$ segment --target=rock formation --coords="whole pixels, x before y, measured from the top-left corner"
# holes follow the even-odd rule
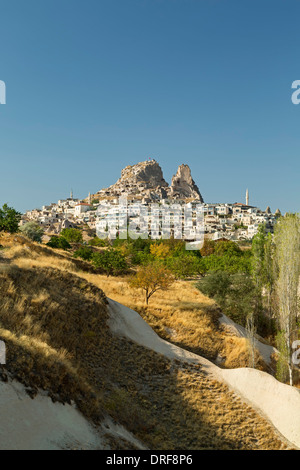
[[[269,206],[268,205],[265,211],[266,214],[271,214],[271,210]]]
[[[188,199],[197,199],[201,202],[204,202],[199,190],[193,179],[191,175],[191,170],[187,164],[180,165],[176,174],[172,179],[171,185],[169,190],[169,194],[171,198]]]
[[[191,200],[204,201],[197,186],[192,178],[190,169],[188,165],[181,165],[178,169],[177,173],[172,180],[171,187],[164,179],[162,170],[158,162],[154,160],[145,161],[125,168],[121,171],[121,176],[117,182],[111,186],[98,192],[90,198],[99,199],[99,200],[117,198],[121,196],[125,196],[130,197],[136,200],[142,200],[145,202],[151,202],[158,201],[162,199]]]

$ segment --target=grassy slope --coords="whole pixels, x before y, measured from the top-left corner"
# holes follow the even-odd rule
[[[145,306],[142,292],[129,287],[126,277],[110,277],[88,273],[80,273],[80,276],[101,287],[108,297],[138,312],[151,327],[164,339],[215,362],[221,363],[224,368],[231,368],[246,367],[252,364],[248,342],[245,338],[241,338],[231,335],[220,326],[218,319],[220,315],[220,311],[214,301],[206,297],[194,287],[192,282],[184,281],[176,281],[168,291],[159,291],[151,297],[149,305]],[[256,367],[261,370],[266,370],[265,364],[256,350]]]
[[[98,424],[107,412],[152,449],[271,449],[284,448],[285,444],[270,425],[259,415],[242,401],[224,385],[208,377],[201,367],[172,362],[158,354],[123,338],[114,336],[107,326],[106,300],[100,287],[112,297],[127,304],[131,296],[122,280],[113,287],[118,291],[115,296],[108,287],[111,280],[85,271],[85,266],[51,250],[42,248],[19,237],[9,237],[1,236],[0,243],[7,248],[0,253],[0,338],[7,343],[7,367],[0,370],[3,380],[8,373],[27,386],[29,395],[34,396],[38,388],[46,389],[54,400],[75,401],[83,413]],[[186,283],[178,284],[176,291],[156,302],[156,312],[151,311],[143,313],[159,329],[163,330],[162,317],[167,316],[166,324],[176,329],[176,342],[180,345],[185,345],[187,336],[194,335],[193,348],[212,356],[216,355],[215,336],[220,343],[224,342],[214,320],[217,313],[212,303],[199,294],[196,304]],[[114,441],[113,448],[124,447],[128,444]],[[202,302],[203,307],[199,315],[199,306]],[[194,333],[193,326],[197,324],[198,328]],[[137,307],[141,307],[136,296]]]

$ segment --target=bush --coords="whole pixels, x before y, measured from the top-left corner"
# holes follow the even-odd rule
[[[84,260],[89,261],[91,260],[93,255],[93,250],[89,247],[85,246],[81,246],[78,250],[75,251],[74,256],[75,258],[79,258],[78,257]]]
[[[180,255],[181,256],[172,257],[166,260],[166,265],[172,272],[177,279],[183,279],[188,277],[192,277],[196,275],[202,275],[204,271],[203,266],[203,262],[201,258],[199,258],[190,252],[187,252]]]
[[[73,228],[67,228],[62,230],[61,235],[63,238],[67,240],[67,242],[72,243],[81,243],[83,242],[83,238],[82,233],[80,230]]]
[[[214,253],[216,245],[216,242],[212,240],[205,239],[204,242],[203,246],[201,249],[201,255],[204,256],[208,256]]]
[[[100,268],[108,275],[106,276],[113,275],[120,275],[125,273],[128,269],[128,265],[125,257],[121,253],[116,250],[107,250],[100,253],[93,253],[91,260],[96,268]]]
[[[131,257],[131,263],[134,265],[138,266],[145,265],[149,264],[154,261],[155,257],[147,252],[139,251],[137,252],[132,254]]]
[[[165,267],[162,263],[155,262],[146,266],[141,267],[134,277],[129,281],[129,285],[134,288],[142,289],[145,294],[145,301],[148,306],[150,297],[159,290],[167,290],[175,280],[170,270]]]
[[[240,248],[235,242],[229,240],[227,241],[224,240],[217,242],[215,246],[214,254],[221,256],[225,254],[225,253],[230,255],[233,256],[238,256],[243,254],[242,250]]]
[[[231,285],[230,275],[226,272],[214,272],[207,275],[195,285],[202,293],[215,300],[221,304],[225,303],[223,302]]]
[[[224,254],[218,255],[215,253],[209,256],[203,257],[203,268],[204,272],[223,271],[229,273],[236,273],[240,272],[249,274],[251,271],[251,259],[252,255],[250,251],[240,252],[232,251],[228,250],[223,253]]]
[[[155,258],[160,259],[164,259],[170,256],[170,249],[168,245],[161,243],[157,244],[152,244],[150,247],[150,252]]]
[[[41,243],[44,232],[43,228],[37,223],[33,221],[32,222],[28,222],[21,227],[20,230],[25,236],[31,240],[36,242]]]
[[[196,284],[196,286],[202,293],[215,300],[219,305],[224,313],[234,321],[243,326],[246,326],[246,320],[250,313],[254,312],[255,308],[255,302],[258,294],[251,278],[248,274],[240,273],[231,274],[227,272],[211,272]]]
[[[63,237],[52,236],[50,240],[46,245],[52,248],[53,248],[66,250],[71,248],[71,246],[65,238]]]
[[[104,247],[108,245],[108,244],[107,240],[100,239],[99,237],[95,236],[93,239],[89,240],[88,244],[91,246],[100,247]]]

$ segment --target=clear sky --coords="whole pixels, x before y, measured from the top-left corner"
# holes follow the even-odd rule
[[[0,77],[7,85],[7,105],[0,105],[0,204],[7,202],[22,212],[68,196],[72,187],[76,197],[82,198],[115,182],[123,167],[154,157],[162,166],[165,178],[169,182],[181,163],[189,163],[194,178],[206,202],[244,202],[247,186],[250,193],[250,203],[264,209],[269,204],[274,211],[278,206],[282,211],[300,211],[299,183],[300,165],[300,105],[296,106],[291,103],[291,83],[300,78],[300,0],[12,0],[0,0]]]

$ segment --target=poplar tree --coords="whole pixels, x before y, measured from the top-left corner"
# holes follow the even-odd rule
[[[254,300],[254,309],[247,315],[246,327],[249,343],[249,348],[252,368],[255,368],[255,336],[257,331],[256,324],[257,319],[260,315],[263,309],[262,293],[265,282],[265,257],[266,235],[265,225],[263,224],[259,226],[257,234],[254,237],[252,241],[252,277],[255,285]]]
[[[300,264],[300,219],[298,214],[287,214],[286,216],[279,219],[275,229],[275,258],[277,274],[276,287],[277,306],[276,311],[277,320],[280,331],[278,335],[278,347],[280,352],[279,367],[279,371],[284,366],[288,376],[290,385],[293,385],[293,368],[292,355],[293,353],[292,344],[296,337],[298,314]],[[285,378],[281,375],[281,379]]]

